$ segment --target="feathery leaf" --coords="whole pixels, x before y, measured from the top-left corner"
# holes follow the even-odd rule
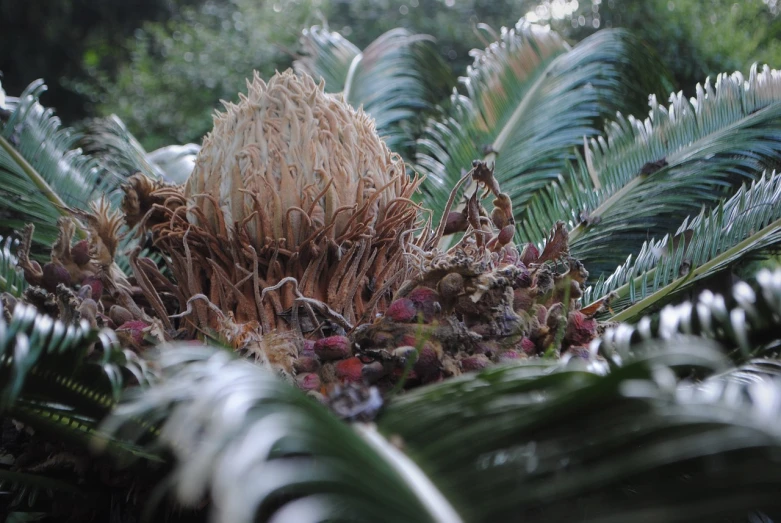
[[[378,133],[393,151],[403,153],[414,142],[415,122],[438,101],[447,69],[438,53],[432,51],[431,36],[411,34],[407,29],[399,28],[388,31],[374,41],[362,52],[338,33],[316,26],[304,31],[302,36],[303,56],[294,63],[296,70],[325,80],[325,89],[329,92],[341,92],[345,100],[356,108],[360,106],[374,119]]]
[[[41,80],[31,84],[18,99],[8,102],[11,113],[8,120],[0,125],[0,197],[2,201],[0,234],[6,235],[12,230],[21,230],[25,223],[33,222],[36,226],[35,241],[50,245],[57,237],[56,219],[66,212],[65,206],[86,210],[90,202],[99,195],[108,194],[118,187],[119,182],[94,159],[73,148],[77,138],[70,130],[61,128],[59,119],[55,117],[50,109],[44,109],[38,101],[39,97],[46,88]]]
[[[475,159],[484,159],[489,163],[495,162],[495,176],[512,200],[517,219],[523,220],[525,206],[532,196],[557,178],[584,138],[598,135],[597,125],[618,110],[634,110],[647,100],[647,93],[660,91],[665,77],[660,63],[647,48],[628,34],[618,30],[599,31],[571,49],[556,33],[521,20],[512,30],[503,30],[499,41],[483,51],[475,53],[475,61],[463,81],[467,95],[454,94],[447,109],[429,124],[427,131],[419,141],[415,168],[428,176],[427,184],[423,185],[425,204],[440,216],[451,189]]]
[[[712,372],[724,369],[725,361],[705,342],[688,345],[670,344],[604,376],[582,369],[530,368],[526,365],[496,368],[411,392],[393,402],[378,420],[380,431],[390,439],[401,441],[407,454],[425,471],[468,521],[706,521],[759,509],[781,509],[776,493],[781,462],[777,456],[781,439],[778,406],[781,399],[781,380],[762,379],[762,393],[736,398],[728,394],[713,395],[690,384],[676,386],[674,367],[696,366]]]
[[[15,254],[19,241],[16,237],[10,236],[4,239],[0,235],[0,293],[6,292],[18,298],[27,286],[22,273],[16,269],[17,260]]]
[[[615,298],[610,303],[612,309],[618,313],[610,319],[614,321],[629,321],[645,313],[652,307],[686,289],[693,283],[717,272],[745,257],[781,242],[781,173],[764,176],[749,187],[743,186],[728,200],[709,212],[703,211],[693,219],[686,218],[675,234],[670,234],[659,240],[651,240],[645,243],[634,260],[631,255],[612,275],[600,279],[584,293],[583,300],[585,304],[612,294]]]
[[[569,224],[571,253],[588,266],[593,275],[599,275],[617,265],[628,253],[635,253],[647,237],[669,233],[686,215],[698,210],[704,205],[713,205],[741,183],[760,176],[764,167],[781,157],[781,73],[765,67],[760,73],[754,66],[747,81],[740,73],[719,75],[714,88],[708,79],[690,102],[680,93],[671,95],[669,109],[652,98],[650,115],[645,121],[619,115],[617,120],[607,125],[604,136],[591,140],[584,152],[557,182],[535,196],[526,215],[520,220],[522,237],[534,242],[540,242],[559,219]],[[593,179],[599,179],[600,188],[595,187]]]
[[[151,369],[132,352],[120,348],[112,330],[99,331],[91,329],[85,320],[75,324],[65,324],[40,313],[32,306],[18,302],[12,312],[10,321],[6,322],[0,311],[0,410],[36,426],[36,419],[50,426],[59,426],[66,432],[86,430],[76,425],[94,428],[96,421],[102,418],[118,400],[124,385],[129,379],[146,386],[153,377]]]
[[[743,362],[750,358],[777,352],[778,331],[781,327],[781,270],[774,271],[762,270],[757,275],[756,290],[744,282],[738,282],[727,296],[717,295],[708,290],[703,291],[694,302],[687,302],[674,306],[666,306],[657,317],[643,317],[636,325],[622,324],[608,330],[592,344],[592,350],[597,351],[611,361],[625,361],[632,356],[632,347],[653,339],[672,340],[683,335],[704,337],[717,340],[731,349],[730,355],[733,360]]]
[[[130,402],[120,405],[103,427],[106,431],[134,441],[145,433],[133,420],[161,424],[160,443],[174,451],[177,466],[171,479],[178,499],[187,506],[198,503],[208,491],[213,502],[211,507],[213,520],[230,522],[351,520],[360,521],[459,522],[459,518],[415,466],[368,426],[357,431],[338,419],[317,402],[271,373],[227,352],[205,347],[180,346],[163,349],[161,366],[165,379]]]

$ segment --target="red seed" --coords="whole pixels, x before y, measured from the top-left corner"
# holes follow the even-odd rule
[[[486,356],[481,354],[476,354],[478,355],[469,356],[465,358],[461,359],[459,363],[462,370],[465,372],[480,370],[486,367],[490,364],[490,360]]]
[[[89,263],[91,259],[89,253],[90,248],[88,240],[81,240],[71,247],[71,253],[73,261],[79,266],[83,266]]]
[[[539,251],[534,244],[528,243],[524,249],[521,256],[521,260],[526,266],[537,261],[540,255]]]
[[[351,357],[351,358],[339,361],[334,364],[336,375],[342,381],[359,383],[363,381],[363,375],[362,371],[364,366],[358,357]]]
[[[321,385],[321,381],[319,376],[315,373],[309,372],[311,373],[306,373],[300,374],[296,376],[296,382],[300,389],[307,391],[316,391],[320,389]]]
[[[91,296],[94,301],[99,301],[103,293],[103,282],[99,277],[91,276],[84,279],[81,284],[84,286],[90,285],[91,289]]]
[[[441,305],[439,301],[439,295],[431,288],[421,286],[414,289],[406,296],[411,301],[412,301],[416,308],[423,316],[423,321],[427,323],[433,320],[435,316],[441,312]]]
[[[532,340],[527,337],[523,337],[517,345],[517,347],[524,353],[528,355],[532,355],[536,354],[537,350],[536,346]]]
[[[424,383],[433,381],[439,377],[441,366],[437,353],[431,346],[426,346],[427,344],[419,351],[417,360],[415,363],[413,368],[416,373]]]
[[[326,361],[343,359],[349,357],[352,353],[350,340],[346,337],[337,335],[317,340],[314,345],[314,353],[322,360]]]
[[[138,320],[132,320],[124,323],[116,330],[118,334],[123,334],[127,336],[130,342],[139,347],[144,344],[144,331],[150,326],[146,322]]]
[[[418,312],[414,303],[409,298],[400,298],[392,303],[387,310],[385,315],[396,322],[402,323],[413,322],[417,317]]]
[[[42,283],[44,288],[48,291],[54,293],[58,284],[63,284],[67,286],[71,286],[71,278],[67,269],[57,262],[49,262],[44,265],[43,270],[43,276]]]
[[[499,358],[499,362],[503,363],[514,362],[524,358],[525,356],[514,350],[508,350],[503,352]]]
[[[501,230],[497,238],[498,244],[505,245],[511,242],[514,235],[515,229],[514,225],[505,225]]]
[[[299,356],[293,363],[294,370],[298,373],[303,373],[316,372],[320,369],[321,365],[319,361],[316,357],[312,356]]]
[[[563,342],[564,345],[578,345],[587,346],[595,337],[597,324],[596,320],[588,318],[579,311],[574,311],[569,314],[567,328]]]

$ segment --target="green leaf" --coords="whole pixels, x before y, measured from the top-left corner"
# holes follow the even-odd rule
[[[659,240],[645,242],[636,258],[631,256],[611,275],[598,281],[584,293],[583,302],[588,303],[612,294],[611,307],[616,313],[611,321],[629,321],[647,313],[649,309],[668,301],[698,281],[728,267],[741,259],[781,242],[781,173],[764,176],[749,187],[742,186],[735,195],[709,212],[703,211],[693,219],[686,218],[675,234],[670,234]]]
[[[150,178],[155,179],[163,178],[163,174],[157,165],[151,162],[145,150],[134,136],[130,133],[122,120],[115,115],[109,117],[90,120],[85,125],[78,143],[86,153],[100,160],[103,166],[108,169],[118,178],[126,178],[135,173],[140,172]]]
[[[165,377],[160,384],[136,396],[133,401],[120,405],[104,426],[107,433],[132,441],[146,436],[147,430],[138,426],[138,420],[161,425],[159,443],[174,452],[176,467],[170,482],[179,501],[187,505],[197,505],[207,493],[213,501],[210,508],[213,519],[238,523],[272,519],[276,521],[308,521],[341,520],[388,522],[454,522],[461,521],[424,475],[396,449],[367,426],[356,430],[337,418],[318,402],[266,370],[223,350],[187,345],[162,350],[161,368]]]
[[[42,81],[36,81],[28,87],[20,97],[8,105],[11,110],[10,118],[0,125],[0,208],[1,223],[0,234],[7,235],[14,230],[21,230],[25,223],[33,222],[36,226],[34,241],[49,245],[57,238],[57,218],[66,212],[65,206],[87,210],[89,202],[101,195],[109,194],[120,182],[101,167],[98,162],[73,148],[76,138],[69,129],[61,129],[59,119],[53,116],[53,112],[42,107],[37,100],[45,88]]]
[[[17,260],[15,254],[19,241],[12,236],[4,239],[0,238],[0,293],[6,292],[18,298],[27,286],[22,274],[16,267]]]
[[[758,356],[769,356],[777,353],[778,347],[776,342],[781,324],[781,270],[771,271],[764,269],[757,274],[755,289],[744,282],[737,283],[726,296],[717,295],[708,290],[703,291],[695,301],[665,307],[659,315],[643,317],[636,325],[622,324],[608,330],[592,345],[591,349],[605,356],[609,361],[619,362],[634,358],[634,347],[650,340],[658,339],[668,341],[685,336],[698,336],[716,340],[727,348],[732,359],[739,363]]]
[[[350,67],[353,62],[361,53],[360,49],[337,32],[330,32],[327,27],[313,26],[303,30],[300,40],[301,46],[301,57],[293,63],[296,71],[309,73],[314,79],[321,78],[325,81],[326,91],[335,93],[343,91]]]
[[[715,87],[708,81],[697,89],[696,97],[690,101],[680,93],[671,95],[670,108],[660,105],[652,96],[650,116],[643,121],[621,115],[607,126],[603,136],[591,140],[585,151],[557,182],[535,196],[520,224],[523,236],[530,241],[540,242],[559,219],[569,224],[571,254],[584,262],[594,276],[611,270],[629,254],[636,254],[642,242],[652,236],[670,233],[686,215],[696,212],[704,205],[713,205],[741,183],[760,176],[764,167],[777,161],[781,155],[781,75],[766,67],[760,72],[753,66],[747,81],[740,73],[718,76]],[[599,180],[599,188],[595,188],[594,179]]]
[[[34,307],[18,302],[8,323],[0,315],[0,412],[6,412],[15,417],[24,417],[33,426],[37,426],[33,414],[38,411],[40,421],[50,426],[53,417],[82,420],[76,425],[94,426],[117,402],[125,384],[132,380],[144,386],[155,378],[149,367],[131,352],[120,348],[113,331],[99,332],[90,328],[85,321],[75,325],[68,325],[38,313]],[[61,426],[66,429],[69,422]]]
[[[492,369],[411,392],[391,403],[378,421],[381,434],[404,445],[405,452],[421,467],[468,521],[710,521],[731,516],[741,516],[753,509],[781,509],[777,494],[781,464],[778,455],[781,436],[778,407],[781,396],[781,382],[769,377],[757,380],[757,390],[743,395],[720,393],[687,382],[678,386],[672,367],[696,366],[713,372],[724,369],[725,362],[707,343],[680,345],[672,343],[648,352],[648,356],[601,376],[586,369],[521,365]]]
[[[337,33],[315,26],[304,31],[302,37],[303,56],[294,63],[296,70],[325,80],[325,89],[329,92],[341,92],[345,100],[354,107],[362,107],[374,119],[378,133],[392,150],[403,154],[413,144],[416,131],[416,121],[437,102],[444,82],[449,80],[446,66],[431,44],[432,38],[426,35],[416,35],[403,28],[393,29],[380,36],[362,51]]]
[[[415,168],[429,177],[423,187],[425,204],[440,217],[451,189],[476,158],[495,163],[495,175],[502,188],[512,199],[517,220],[524,220],[526,206],[535,194],[557,179],[584,139],[598,134],[597,126],[618,110],[634,110],[647,100],[647,93],[661,90],[665,75],[659,62],[645,46],[623,31],[613,30],[600,31],[571,48],[556,33],[521,21],[514,29],[502,32],[500,40],[482,52],[475,52],[475,61],[463,81],[467,95],[454,94],[448,107],[430,123],[425,134],[419,141]]]

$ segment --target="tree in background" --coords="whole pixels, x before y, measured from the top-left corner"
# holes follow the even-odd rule
[[[55,88],[47,100],[65,120],[79,119],[93,111],[88,99],[69,83],[86,78],[88,69],[98,69],[112,75],[118,67],[131,59],[126,42],[144,21],[162,21],[172,16],[183,6],[194,3],[194,0],[138,0],[131,2],[112,0],[59,0],[55,2],[37,0],[22,2],[15,0],[0,0],[0,69],[4,74],[3,84],[9,92],[19,92],[35,79],[46,76]]]
[[[713,77],[725,70],[745,70],[753,63],[778,63],[781,58],[781,22],[777,0],[650,0],[644,1],[622,0],[586,0],[581,2],[566,0],[544,0],[528,16],[531,22],[550,23],[553,28],[578,41],[601,28],[620,27],[627,28],[644,40],[659,53],[672,72],[676,89],[685,89],[688,95],[695,84],[708,75]]]

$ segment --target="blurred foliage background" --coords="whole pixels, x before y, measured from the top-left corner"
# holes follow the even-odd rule
[[[455,80],[472,61],[469,50],[486,46],[490,32],[515,23],[520,17],[550,25],[573,43],[604,27],[625,27],[640,35],[659,54],[672,71],[676,89],[691,94],[696,83],[721,71],[746,70],[755,61],[781,68],[781,21],[778,0],[538,0],[139,0],[132,2],[113,0],[0,0],[0,68],[3,86],[10,95],[17,94],[31,81],[42,76],[51,88],[43,102],[55,108],[68,125],[89,117],[117,114],[148,149],[172,143],[198,142],[211,127],[211,114],[221,99],[234,100],[254,68],[266,76],[288,67],[297,56],[300,31],[311,25],[327,25],[362,48],[389,29],[400,27],[432,35]]]

